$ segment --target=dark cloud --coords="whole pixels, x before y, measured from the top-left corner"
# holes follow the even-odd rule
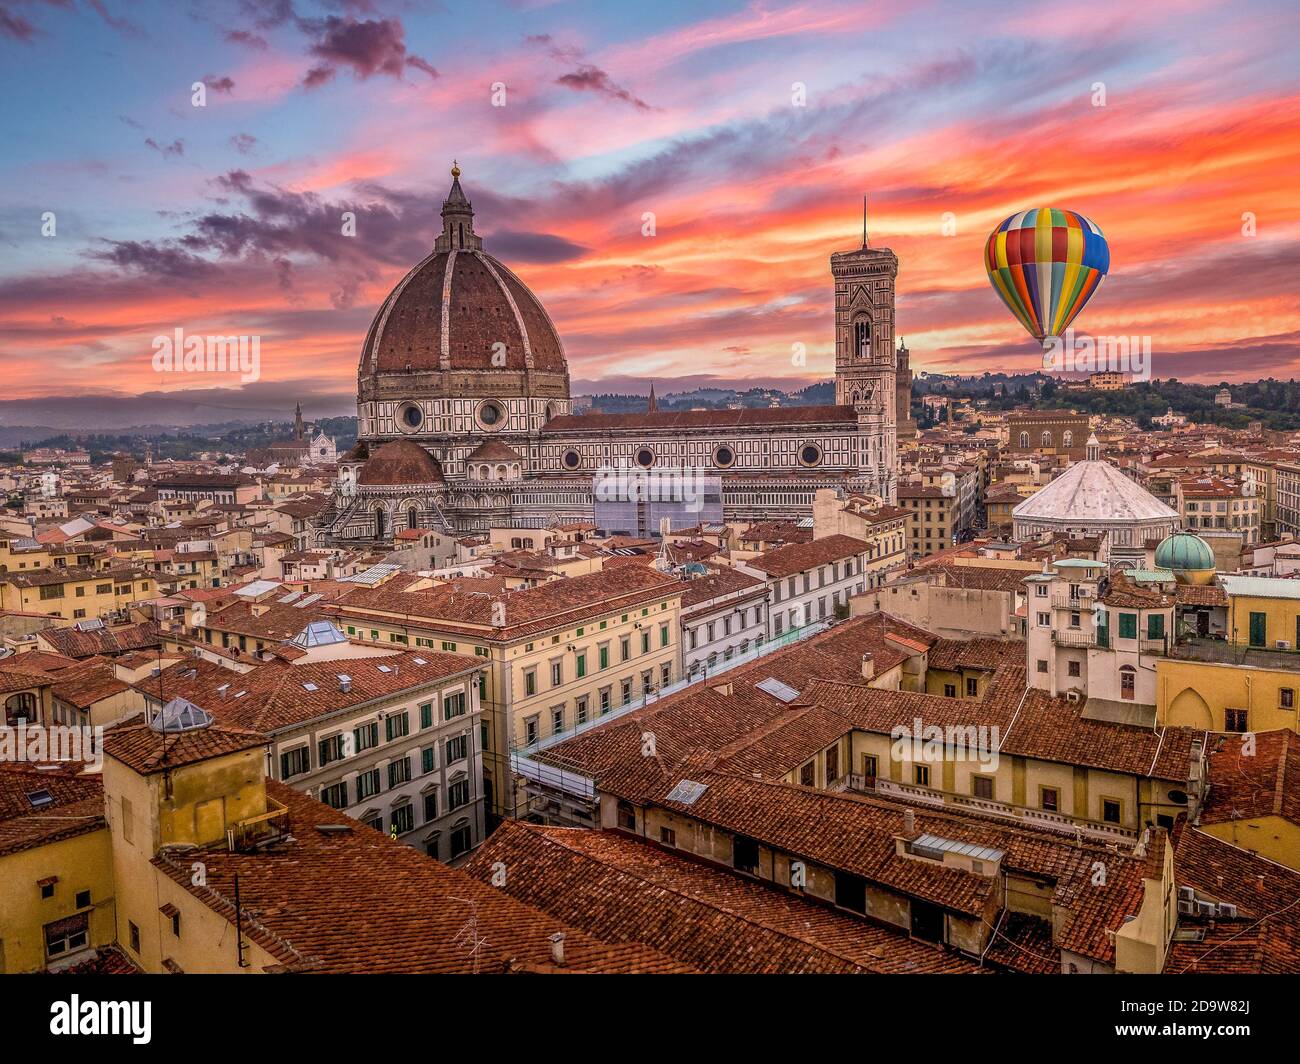
[[[576,69],[557,78],[554,83],[578,92],[591,92],[609,99],[629,104],[641,110],[650,110],[649,105],[630,91],[614,81],[607,72],[586,60],[582,49],[558,43],[552,35],[544,33],[524,36],[525,44],[544,50],[549,57],[560,63],[575,66]]]
[[[260,29],[274,29],[296,19],[292,0],[240,0],[240,7],[243,12],[253,19],[255,26]]]
[[[192,253],[183,249],[150,241],[107,241],[107,249],[89,252],[90,257],[109,263],[120,268],[134,271],[162,280],[170,279],[191,281],[210,275],[214,269],[212,264]]]
[[[579,258],[586,253],[588,249],[556,235],[536,232],[506,230],[492,232],[489,236],[492,253],[505,260],[532,263],[553,263],[569,261]]]
[[[231,137],[230,142],[232,147],[241,154],[249,154],[258,143],[258,139],[254,136],[247,133],[241,132]]]
[[[259,34],[245,30],[232,30],[226,32],[225,37],[226,42],[238,44],[257,50],[265,50],[268,46],[267,40]]]
[[[230,94],[235,86],[235,82],[228,76],[223,76],[218,78],[214,75],[206,75],[202,80],[205,85],[213,91],[222,94]]]
[[[6,0],[0,0],[0,35],[24,42],[30,42],[35,36],[38,31],[32,22],[18,13],[14,9],[14,5]]]
[[[641,110],[650,110],[648,104],[625,88],[615,83],[604,70],[589,64],[583,64],[575,71],[563,75],[556,79],[556,84],[578,91],[590,91],[607,98],[627,103]]]
[[[313,88],[332,80],[340,68],[350,69],[356,78],[363,80],[382,74],[400,79],[407,67],[417,68],[434,78],[438,72],[422,58],[407,52],[402,23],[396,19],[369,19],[362,21],[350,17],[330,16],[324,19],[299,19],[299,27],[313,39],[307,52],[321,61],[308,71],[303,83],[306,88]]]
[[[90,6],[101,18],[107,25],[116,30],[136,36],[144,36],[143,31],[136,25],[127,19],[115,15],[109,11],[103,0],[88,0]]]
[[[408,265],[426,254],[438,227],[436,202],[429,197],[404,194],[371,183],[357,200],[326,200],[312,192],[301,193],[256,184],[245,170],[232,170],[213,181],[218,191],[243,202],[237,210],[206,213],[193,221],[191,231],[179,243],[191,251],[211,253],[228,260],[251,254],[274,257],[302,254],[333,263],[349,263],[370,273],[376,265]],[[355,215],[356,236],[343,236],[343,213]]]
[[[184,156],[185,146],[183,139],[177,139],[169,144],[161,144],[153,138],[150,137],[145,139],[144,143],[149,147],[158,152],[165,157],[177,157]]]

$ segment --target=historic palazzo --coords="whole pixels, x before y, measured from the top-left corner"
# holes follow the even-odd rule
[[[406,275],[381,305],[362,346],[358,377],[358,445],[340,458],[337,494],[317,529],[321,544],[383,538],[396,529],[420,527],[462,534],[501,525],[541,527],[556,520],[593,519],[597,478],[611,470],[664,472],[683,469],[720,488],[721,514],[731,521],[810,516],[815,491],[832,486],[894,502],[898,419],[907,417],[910,386],[906,347],[895,348],[894,305],[898,260],[891,250],[868,246],[832,255],[836,343],[835,405],[675,412],[657,410],[653,395],[644,413],[573,415],[564,346],[545,308],[511,269],[488,253],[474,229],[474,213],[454,167],[452,185],[441,211],[444,226],[430,254]],[[699,521],[682,514],[682,527]]]

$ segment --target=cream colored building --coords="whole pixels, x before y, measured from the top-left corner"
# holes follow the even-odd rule
[[[484,716],[483,748],[490,810],[498,816],[524,815],[522,790],[516,788],[511,767],[511,753],[586,726],[621,708],[638,705],[679,681],[683,676],[680,634],[681,582],[645,565],[627,564],[602,572],[550,581],[532,588],[504,592],[478,591],[473,578],[441,584],[405,575],[373,589],[357,590],[341,602],[339,622],[350,637],[391,645],[475,655],[485,666],[480,692]]]

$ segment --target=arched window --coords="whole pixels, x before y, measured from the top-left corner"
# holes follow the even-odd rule
[[[1064,448],[1070,448],[1073,444],[1073,432],[1068,430],[1063,433],[1062,440],[1062,444]]]
[[[375,530],[376,538],[383,538],[385,534],[386,523],[385,520],[385,513],[383,509],[377,509],[375,512]]]
[[[1050,430],[1044,430],[1041,435],[1041,445],[1046,448],[1051,446],[1052,442]]]
[[[6,724],[11,727],[15,727],[21,722],[33,723],[38,719],[36,696],[30,692],[20,692],[9,697],[5,703],[5,714]]]
[[[418,512],[417,508],[413,506],[408,510],[407,517],[407,528],[413,530],[418,528]]]
[[[1027,449],[1029,446],[1029,433],[1023,430],[1020,434],[1020,442],[1019,446],[1023,449]]]
[[[871,327],[870,319],[860,318],[854,324],[854,346],[856,357],[865,358],[870,355]]]

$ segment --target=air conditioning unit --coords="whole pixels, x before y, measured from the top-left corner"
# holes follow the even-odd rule
[[[1201,901],[1196,901],[1196,914],[1203,917],[1212,918],[1217,915],[1218,908],[1214,903]]]
[[[1071,690],[1066,693],[1066,698],[1068,702],[1075,704],[1079,703],[1083,701],[1083,697],[1082,693],[1076,690]]]
[[[1180,898],[1177,903],[1177,910],[1179,914],[1191,916],[1196,914],[1196,905],[1195,901]]]
[[[1179,901],[1186,901],[1190,902],[1195,900],[1195,889],[1189,886],[1180,886],[1178,889],[1178,895]]]
[[[1236,905],[1225,903],[1220,903],[1217,907],[1219,917],[1227,919],[1235,919],[1238,915],[1238,909]]]
[[[1286,640],[1277,640],[1275,645],[1278,650],[1289,650],[1291,647],[1291,643]]]

